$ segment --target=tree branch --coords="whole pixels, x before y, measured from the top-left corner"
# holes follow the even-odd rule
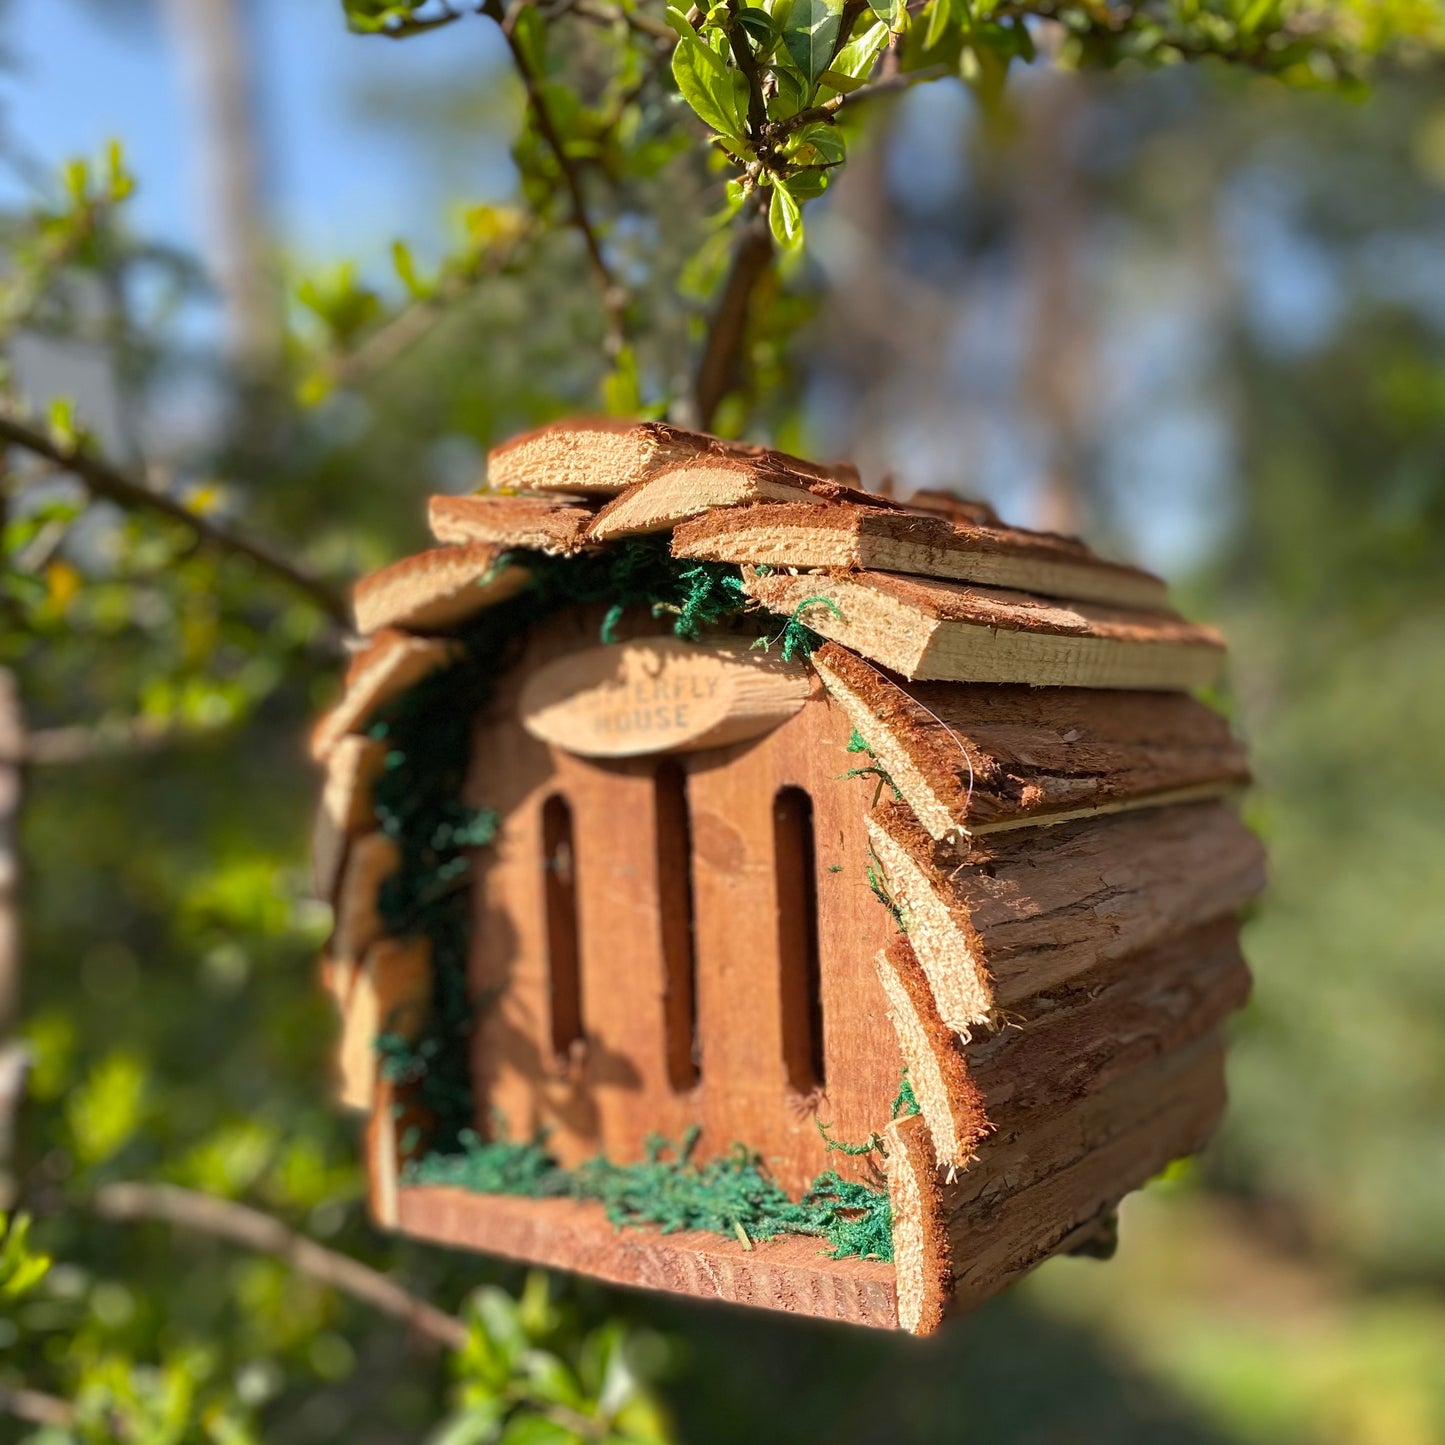
[[[0,1386],[0,1411],[29,1424],[67,1430],[75,1421],[75,1409],[69,1402],[61,1398],[28,1388]]]
[[[557,130],[544,96],[540,78],[533,71],[524,49],[516,37],[499,0],[488,0],[483,11],[497,22],[511,53],[515,67],[522,82],[539,132],[558,165],[571,204],[570,221],[582,238],[607,319],[605,346],[609,358],[616,358],[627,342],[626,319],[627,293],[614,275],[603,254],[597,233],[588,214],[580,176]]]
[[[746,336],[752,294],[772,264],[773,248],[765,217],[758,215],[745,222],[737,241],[726,282],[709,321],[693,389],[690,424],[707,431],[711,426],[718,407],[735,382]]]
[[[110,500],[128,509],[147,511],[166,517],[188,528],[200,543],[248,559],[309,600],[342,627],[350,627],[350,614],[343,599],[329,586],[257,542],[194,513],[179,502],[131,478],[117,468],[77,446],[61,444],[34,428],[0,413],[0,442],[20,447],[77,477],[92,495]]]
[[[300,1272],[408,1324],[432,1342],[449,1349],[461,1349],[468,1332],[462,1321],[413,1295],[379,1272],[293,1231],[269,1215],[239,1203],[168,1184],[128,1182],[105,1186],[93,1197],[92,1208],[99,1217],[115,1221],[153,1220],[216,1237],[281,1259]]]

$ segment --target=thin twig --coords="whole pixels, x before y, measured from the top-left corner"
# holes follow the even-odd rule
[[[744,223],[737,240],[725,285],[709,320],[693,388],[690,424],[704,430],[710,429],[719,404],[734,385],[745,340],[753,292],[771,267],[773,248],[765,217],[756,215]]]
[[[48,461],[78,478],[90,493],[130,509],[148,511],[166,517],[188,528],[200,543],[247,558],[308,599],[344,628],[351,623],[344,600],[329,586],[265,546],[193,512],[178,501],[139,482],[107,462],[75,445],[61,444],[39,430],[0,413],[0,442],[17,446]]]
[[[485,262],[444,280],[433,293],[411,302],[365,337],[354,351],[336,360],[330,369],[334,379],[343,384],[356,385],[389,366],[417,345],[453,312],[453,307],[483,281],[500,274],[509,263],[522,243],[533,235],[534,225],[530,220],[516,234],[487,254]]]
[[[19,756],[8,755],[0,743],[0,766],[13,762],[42,766],[68,765],[108,758],[142,756],[162,751],[174,743],[213,735],[223,729],[181,724],[169,719],[153,718],[135,718],[117,721],[103,721],[95,725],[73,724],[33,730],[28,733]]]
[[[947,67],[936,66],[914,71],[884,76],[847,93],[840,93],[821,103],[773,124],[771,128],[771,139],[779,139],[808,124],[831,121],[845,104],[854,104],[886,94],[898,92],[919,83],[934,80],[949,72]]]
[[[525,89],[538,131],[555,159],[571,203],[570,221],[582,238],[607,319],[605,346],[609,358],[617,358],[627,341],[626,315],[627,293],[614,275],[603,253],[597,233],[588,213],[580,175],[557,130],[544,96],[540,78],[533,71],[524,49],[506,22],[507,16],[499,0],[488,0],[483,11],[497,22],[512,55],[515,67]]]
[[[23,1387],[0,1387],[0,1411],[29,1424],[61,1429],[69,1428],[75,1421],[75,1409],[68,1401],[46,1393]]]
[[[468,1337],[464,1322],[415,1296],[378,1271],[295,1232],[276,1219],[246,1205],[169,1184],[126,1182],[105,1186],[93,1197],[92,1208],[101,1218],[118,1221],[154,1220],[205,1234],[283,1259],[298,1271],[411,1325],[424,1337],[449,1349],[460,1349]]]

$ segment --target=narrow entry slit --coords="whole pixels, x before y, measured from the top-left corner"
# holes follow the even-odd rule
[[[542,812],[544,886],[551,1017],[551,1040],[555,1055],[565,1059],[583,1036],[575,851],[573,836],[572,811],[565,798],[555,793],[546,800]]]
[[[826,1085],[818,934],[815,848],[812,803],[807,791],[797,787],[785,787],[776,794],[774,802],[774,849],[778,914],[778,944],[783,1060],[788,1083],[798,1093],[805,1096]]]
[[[696,1023],[696,971],[691,824],[684,768],[674,760],[663,760],[655,775],[655,828],[657,859],[657,891],[664,969],[664,1018],[666,1063],[670,1087],[679,1092],[692,1088],[698,1081],[700,1064]]]

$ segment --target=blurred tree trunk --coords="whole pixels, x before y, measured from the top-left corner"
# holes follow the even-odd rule
[[[1087,210],[1081,180],[1070,153],[1085,107],[1084,85],[1072,74],[1042,76],[1024,106],[1018,174],[1029,179],[1020,189],[1019,230],[1025,289],[1031,300],[1033,320],[1024,383],[1029,409],[1045,433],[1045,471],[1034,525],[1055,532],[1078,535],[1086,525],[1088,422],[1093,359],[1092,336],[1079,294],[1078,255]]]
[[[179,55],[194,121],[195,163],[208,230],[206,241],[207,258],[223,297],[231,357],[248,373],[260,373],[277,360],[281,342],[280,298],[269,260],[262,182],[261,149],[245,0],[162,0]]]
[[[21,976],[20,861],[19,834],[25,748],[25,727],[18,686],[11,670],[0,666],[0,1210],[7,1210],[13,1202],[14,1188],[13,1159],[16,1122],[22,1098],[29,1059],[27,1050],[11,1036],[18,1020]]]

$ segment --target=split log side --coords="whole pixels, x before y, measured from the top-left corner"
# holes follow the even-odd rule
[[[928,1127],[937,1164],[950,1170],[965,1164],[989,1127],[982,1098],[970,1077],[958,1039],[939,1014],[931,988],[906,937],[899,936],[878,956],[877,967],[914,1093]]]
[[[887,1163],[899,1327],[916,1335],[932,1334],[941,1323],[952,1287],[950,1254],[933,1140],[922,1116],[916,1115],[893,1120],[883,1132]]]
[[[529,583],[531,575],[522,565],[502,562],[503,549],[486,544],[475,543],[434,549],[413,554],[358,580],[354,590],[354,610],[358,631],[369,635],[384,629],[398,628],[417,633],[443,633],[452,631],[480,611],[516,595]]]
[[[1126,1075],[1220,1027],[1248,998],[1251,977],[1239,946],[1237,920],[1226,916],[1127,957],[1107,962],[1017,1003],[995,1033],[978,1033],[962,1050],[968,1077],[990,1122],[1000,1130],[1015,1131],[1035,1126]]]
[[[423,1142],[431,1132],[436,1120],[415,1100],[415,1086],[398,1084],[379,1073],[372,1107],[367,1119],[363,1149],[368,1181],[368,1203],[373,1220],[380,1228],[395,1229],[399,1224],[399,1199],[403,1166],[423,1150]]]
[[[383,939],[370,947],[357,970],[343,1005],[341,1032],[337,1050],[338,1102],[344,1108],[371,1110],[375,1101],[379,1072],[377,1041],[382,1033],[395,1033],[408,1040],[417,1037],[431,1008],[432,978],[430,943],[424,936],[407,940]]]
[[[743,570],[747,591],[774,612],[795,617],[820,633],[907,677],[928,680],[1147,690],[1189,690],[1215,681],[1225,650],[1218,634],[1169,613],[1149,613],[1049,601],[1026,594],[880,572],[765,574],[746,566]]]
[[[1086,1098],[1045,1126],[1001,1131],[984,1142],[971,1166],[942,1190],[955,1285],[953,1309],[972,1309],[1081,1236],[1101,1214],[1177,1159],[1197,1151],[1213,1132],[1225,1107],[1224,1048],[1218,1034],[1209,1034],[1136,1070]]]
[[[350,845],[336,900],[334,932],[327,951],[338,959],[359,961],[367,949],[386,932],[379,905],[379,894],[382,884],[400,867],[401,855],[398,845],[382,832],[363,833]]]
[[[909,574],[1130,608],[1159,609],[1167,606],[1167,587],[1157,576],[1099,559],[1077,540],[1005,527],[953,524],[942,517],[843,502],[805,501],[718,511],[678,527],[673,555],[730,563],[805,568],[859,570]]]
[[[993,1008],[1006,1008],[1102,962],[1140,951],[1189,928],[1236,912],[1263,887],[1263,851],[1258,841],[1225,803],[1203,802],[1111,815],[1047,828],[998,832],[973,841],[968,851],[956,851],[931,839],[904,803],[883,803],[869,816],[872,836],[891,888],[910,913],[910,939],[931,981],[972,967],[991,982]],[[958,1016],[947,1011],[945,990],[939,1005],[952,1028]]]
[[[614,1284],[764,1308],[838,1322],[885,1329],[898,1328],[893,1265],[875,1261],[830,1258],[814,1237],[786,1236],[745,1246],[739,1240],[693,1231],[665,1235],[650,1229],[617,1229],[606,1218],[600,1205],[566,1200],[536,1200],[477,1194],[449,1186],[403,1187],[399,1197],[400,1229],[413,1236],[449,1246],[469,1248],[549,1268],[568,1270]]]
[[[897,682],[839,643],[827,642],[812,654],[812,663],[865,742],[933,837],[1068,820],[1102,812],[1217,796],[1247,785],[1250,776],[1245,753],[1222,717],[1186,694],[1153,692],[1112,693],[1086,689]]]

